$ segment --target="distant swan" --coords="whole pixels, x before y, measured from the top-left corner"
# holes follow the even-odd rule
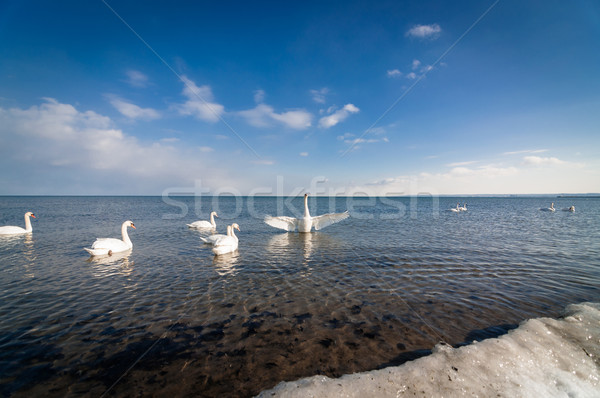
[[[563,208],[562,211],[576,212],[575,211],[575,206],[573,205],[568,208]]]
[[[461,209],[459,203],[457,203],[455,208],[451,208],[450,211],[455,212],[457,213],[461,211]]]
[[[459,210],[462,211],[467,211],[467,204],[466,201],[462,207],[459,207]]]
[[[236,222],[231,225],[227,225],[227,233],[226,235],[222,234],[214,234],[207,237],[208,238],[200,237],[200,238],[203,242],[210,245],[214,245],[216,241],[220,240],[220,239],[232,236],[232,230],[236,228],[239,232],[240,230],[239,226]]]
[[[540,208],[541,211],[544,211],[555,212],[554,204],[552,201],[550,208]]]
[[[123,252],[132,249],[132,243],[128,236],[127,229],[129,226],[136,229],[132,221],[125,221],[122,225],[121,229],[122,235],[122,240],[113,238],[99,238],[93,243],[92,248],[84,248],[91,256],[110,255],[113,253]]]
[[[220,255],[233,252],[238,248],[238,238],[235,234],[235,229],[240,230],[238,224],[232,224],[228,230],[228,234],[230,231],[230,235],[217,239],[213,244],[213,248],[212,250],[215,255]]]
[[[305,209],[304,216],[300,218],[296,218],[283,216],[274,217],[270,216],[266,216],[264,221],[270,226],[288,231],[295,231],[296,229],[300,232],[305,233],[310,232],[314,225],[315,230],[319,230],[349,217],[348,211],[341,213],[331,213],[313,217],[310,216],[308,206],[308,194],[304,194],[304,205]]]
[[[213,211],[213,212],[210,213],[210,221],[201,220],[186,225],[191,228],[204,229],[216,229],[216,223],[214,219],[214,217],[218,217],[217,213]]]
[[[32,226],[31,222],[30,217],[36,218],[32,212],[28,212],[24,214],[25,224],[25,228],[14,226],[4,226],[0,227],[0,235],[10,235],[17,234],[32,233]]]

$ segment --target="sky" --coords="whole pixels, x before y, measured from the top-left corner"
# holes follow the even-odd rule
[[[246,195],[406,195],[590,193],[600,191],[600,4],[596,1],[375,1],[275,2],[63,1],[59,2],[0,0],[0,195],[159,195],[163,194]]]

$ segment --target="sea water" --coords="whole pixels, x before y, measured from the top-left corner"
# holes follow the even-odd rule
[[[221,197],[204,198],[118,197],[0,197],[0,225],[22,225],[25,211],[34,211],[33,234],[0,238],[0,390],[3,396],[140,395],[252,396],[283,382],[315,375],[334,377],[393,366],[430,354],[440,342],[455,346],[500,336],[530,318],[560,317],[569,304],[600,301],[600,198],[539,197],[495,198],[309,198],[312,215],[349,210],[351,217],[312,234],[285,233],[263,223],[264,214],[297,216],[303,213],[302,198]],[[209,233],[190,229],[184,224],[208,217],[211,210],[218,211],[217,231],[224,234],[226,225],[236,221],[240,226],[238,252],[216,258],[199,238]],[[132,252],[91,260],[82,247],[89,247],[97,237],[119,237],[121,222],[132,219],[138,229],[128,231],[134,246]],[[468,203],[466,212],[456,213],[449,211],[459,201]],[[556,213],[539,211],[555,201]],[[531,349],[521,342],[523,362]],[[575,204],[575,213],[560,210]]]

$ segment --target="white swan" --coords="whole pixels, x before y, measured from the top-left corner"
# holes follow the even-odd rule
[[[208,238],[200,237],[200,238],[203,242],[210,245],[214,245],[217,240],[230,236],[232,236],[232,230],[236,228],[239,232],[240,230],[239,226],[236,222],[231,225],[227,225],[227,233],[226,235],[222,234],[214,234],[207,237]]]
[[[191,228],[204,229],[216,229],[216,223],[214,219],[214,217],[218,217],[217,213],[213,211],[210,214],[210,221],[201,220],[186,225]]]
[[[313,226],[317,230],[322,229],[332,224],[350,217],[348,211],[341,213],[331,213],[313,217],[310,216],[308,206],[308,194],[304,194],[304,205],[305,209],[304,216],[298,219],[293,217],[279,216],[278,217],[266,216],[264,221],[270,226],[288,231],[295,231],[297,228],[299,232],[305,233],[310,232]]]
[[[136,229],[132,221],[127,220],[123,223],[121,228],[122,240],[113,238],[99,238],[93,243],[92,248],[84,248],[91,256],[108,255],[112,255],[112,253],[123,252],[132,249],[132,243],[128,236],[127,229],[129,226]]]
[[[554,204],[552,201],[550,208],[540,208],[541,211],[544,211],[555,212]]]
[[[36,218],[32,212],[28,212],[24,214],[25,224],[25,228],[14,226],[4,226],[0,227],[0,235],[10,235],[17,234],[32,233],[32,226],[31,222],[30,217]]]
[[[232,224],[231,228],[227,230],[232,234],[227,236],[219,238],[214,242],[214,246],[212,250],[215,255],[220,255],[233,252],[238,248],[238,239],[236,235],[234,230],[236,229],[240,231],[238,224]]]
[[[467,204],[466,201],[462,207],[459,207],[459,210],[462,211],[467,211]]]
[[[575,211],[575,206],[573,205],[568,208],[563,208],[562,211],[576,212]]]
[[[457,213],[461,211],[459,203],[457,203],[455,208],[451,208],[450,211]]]

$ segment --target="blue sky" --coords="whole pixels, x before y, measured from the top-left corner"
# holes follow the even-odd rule
[[[0,194],[137,194],[186,193],[297,194],[304,190],[323,195],[350,194],[503,194],[600,192],[600,4],[595,1],[477,1],[285,2],[128,2],[104,1],[24,2],[8,0],[0,4]]]

